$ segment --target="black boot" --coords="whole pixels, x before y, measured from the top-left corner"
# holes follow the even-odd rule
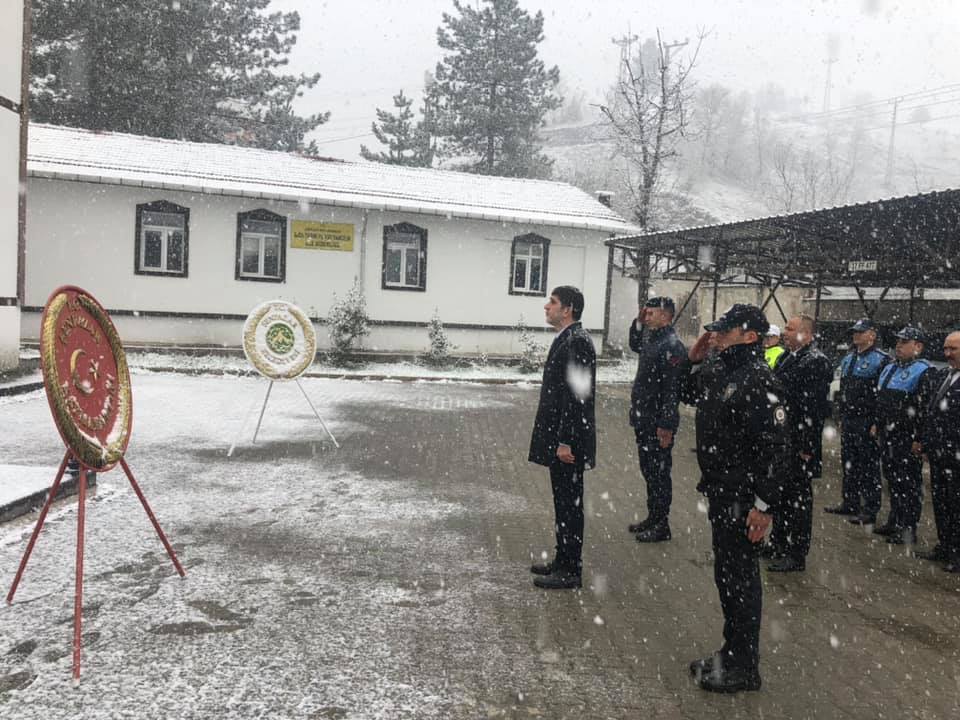
[[[663,520],[649,527],[636,535],[636,541],[643,543],[651,543],[668,541],[672,538],[668,520]]]
[[[702,675],[698,683],[701,688],[710,692],[727,693],[735,693],[741,691],[758,691],[761,686],[761,679],[758,671],[752,671],[735,668],[727,668]]]
[[[658,522],[656,518],[649,517],[639,522],[630,524],[628,527],[628,531],[632,533],[638,533],[643,531],[654,525]]]
[[[861,514],[854,517],[849,518],[848,522],[857,525],[876,525],[876,516],[874,515]]]
[[[545,589],[576,589],[581,588],[582,584],[581,573],[577,570],[556,566],[550,574],[537,576],[533,581],[535,586]]]

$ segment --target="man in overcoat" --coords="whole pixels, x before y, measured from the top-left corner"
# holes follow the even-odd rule
[[[556,546],[555,556],[551,561],[532,565],[531,572],[535,574],[534,585],[547,589],[571,589],[581,587],[583,537],[584,533],[583,482],[585,469],[595,467],[596,431],[594,402],[596,378],[596,353],[591,339],[579,322],[585,304],[582,293],[573,286],[561,286],[554,289],[544,307],[546,322],[557,331],[545,363],[538,407],[530,444],[529,461],[549,468],[554,502]]]

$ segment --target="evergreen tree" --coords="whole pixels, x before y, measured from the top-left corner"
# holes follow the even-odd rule
[[[446,334],[438,309],[436,309],[428,324],[428,335],[430,347],[425,357],[426,362],[430,365],[440,367],[448,365],[451,361],[451,352],[457,347],[450,342]]]
[[[550,173],[552,162],[541,152],[538,134],[547,113],[559,107],[562,101],[555,93],[559,78],[558,67],[547,69],[537,55],[537,46],[543,39],[543,16],[541,12],[532,17],[519,7],[517,0],[482,0],[477,8],[454,0],[459,17],[444,13],[441,27],[437,31],[438,43],[447,53],[437,65],[435,93],[439,103],[438,131],[445,157],[465,159],[463,169],[478,173],[522,177],[547,177]]]
[[[300,118],[292,111],[293,100],[318,82],[319,74],[297,76],[279,73],[296,41],[300,20],[297,13],[264,12],[271,0],[33,0],[33,45],[31,63],[31,116],[38,121],[96,129],[198,141],[229,142],[281,150],[302,150],[304,135],[328,119],[328,112]]]
[[[361,144],[361,154],[365,159],[389,164],[420,167],[432,166],[433,154],[430,144],[430,137],[423,122],[418,123],[413,120],[415,116],[411,108],[414,99],[405,97],[402,90],[392,98],[396,114],[378,108],[376,112],[379,123],[372,123],[372,132],[380,143],[387,146],[387,152],[374,152]]]

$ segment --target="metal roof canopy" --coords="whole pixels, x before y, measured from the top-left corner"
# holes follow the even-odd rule
[[[643,294],[651,269],[666,278],[711,282],[714,286],[714,307],[718,285],[755,284],[771,289],[765,304],[776,300],[775,293],[780,286],[809,286],[816,289],[816,316],[824,285],[855,287],[868,315],[873,315],[891,286],[910,289],[911,315],[915,295],[924,288],[960,288],[960,190],[949,189],[915,195],[727,223],[617,237],[607,241],[613,255],[617,249],[622,252],[622,270],[630,272],[626,261],[631,261],[640,280]],[[870,286],[885,288],[871,309],[862,288]]]

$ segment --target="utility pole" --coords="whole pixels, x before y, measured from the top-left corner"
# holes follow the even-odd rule
[[[835,35],[829,35],[827,39],[827,59],[824,61],[826,65],[826,78],[823,105],[823,113],[827,113],[830,111],[832,82],[832,65],[838,61],[837,54],[839,47],[839,38]]]
[[[891,124],[887,158],[887,162],[884,182],[884,186],[889,189],[892,188],[892,184],[894,163],[895,141],[895,134],[898,106],[902,98],[897,97],[893,99],[893,106],[891,118]]]

